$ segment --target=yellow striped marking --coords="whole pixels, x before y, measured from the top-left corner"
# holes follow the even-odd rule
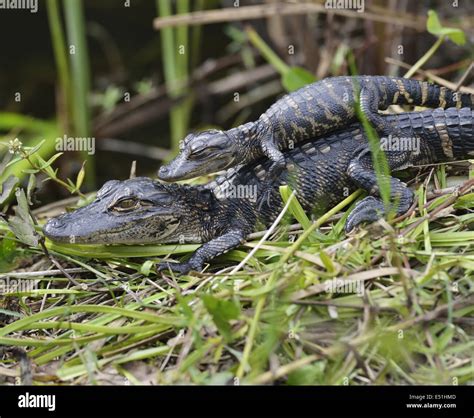
[[[446,93],[446,89],[445,87],[441,87],[440,89],[439,104],[440,107],[445,108],[446,106],[446,102],[445,97]]]
[[[428,95],[428,91],[429,87],[428,83],[424,82],[421,85],[421,90],[422,94],[421,105],[424,105],[427,99]]]
[[[398,102],[399,94],[399,93],[400,92],[396,91],[393,97],[392,103],[395,104]]]
[[[453,152],[453,146],[452,141],[450,138],[446,129],[446,125],[444,124],[436,124],[435,126],[441,139],[441,145],[444,153],[447,157],[452,158],[454,157]]]
[[[405,98],[407,103],[409,104],[413,103],[413,100],[410,95],[406,90],[402,80],[396,79],[398,80],[395,80],[398,86],[401,95],[402,94]]]

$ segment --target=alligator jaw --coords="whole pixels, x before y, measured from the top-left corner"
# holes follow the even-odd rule
[[[171,162],[161,167],[157,174],[159,179],[169,182],[188,179],[221,171],[238,163],[237,159],[238,151],[235,139],[226,132],[215,130],[211,130],[195,134],[191,134],[186,137],[182,144],[180,152]]]
[[[138,220],[126,221],[123,224],[111,225],[110,222],[100,228],[94,229],[85,227],[83,222],[77,223],[77,219],[71,219],[70,214],[66,214],[52,219],[47,222],[43,229],[44,235],[52,241],[58,243],[81,244],[139,244],[163,242],[177,230],[181,222],[180,220],[171,216],[157,216],[157,213],[148,223],[145,218],[143,221]],[[153,231],[147,235],[143,233],[144,230]],[[84,220],[91,221],[89,217]],[[96,220],[97,224],[101,222]]]
[[[183,238],[187,242],[200,242],[202,236],[198,227],[199,216],[193,213],[193,207],[186,202],[187,189],[185,186],[161,184],[146,178],[136,178],[123,181],[109,182],[99,191],[97,199],[88,205],[73,212],[64,214],[52,219],[44,226],[43,231],[46,237],[56,243],[87,244],[139,244],[180,242]],[[189,221],[196,231],[195,235],[189,234]],[[186,218],[186,222],[181,221]],[[127,204],[123,205],[124,200]]]
[[[232,155],[223,154],[208,160],[204,166],[200,162],[188,160],[182,153],[168,164],[161,167],[160,168],[157,174],[158,178],[164,181],[171,182],[181,180],[185,180],[221,171],[226,169],[234,165],[234,159]]]

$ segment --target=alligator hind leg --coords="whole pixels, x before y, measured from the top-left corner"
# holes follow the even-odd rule
[[[368,162],[369,153],[366,153],[362,158],[355,158],[350,164],[348,168],[347,173],[354,183],[359,187],[369,192],[369,194],[378,196],[369,196],[360,201],[349,215],[346,221],[345,228],[346,232],[348,232],[363,222],[373,222],[383,217],[386,213],[385,205],[380,197],[380,193],[375,172]],[[392,207],[388,210],[394,210],[397,215],[405,213],[410,207],[413,201],[413,193],[405,184],[395,177],[389,177],[390,191],[390,200]]]

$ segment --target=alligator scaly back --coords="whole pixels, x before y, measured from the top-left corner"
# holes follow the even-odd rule
[[[158,177],[167,181],[181,180],[208,174],[253,161],[263,155],[269,158],[273,164],[269,170],[269,180],[276,178],[286,164],[282,150],[294,148],[299,142],[340,129],[357,120],[357,107],[359,102],[362,113],[377,130],[380,136],[385,136],[394,131],[395,127],[377,111],[393,104],[422,106],[435,108],[460,107],[474,108],[472,95],[456,92],[445,87],[418,80],[381,76],[330,77],[316,82],[284,96],[273,104],[257,121],[248,123],[226,131],[213,130],[188,135],[183,142],[179,156],[159,170]]]

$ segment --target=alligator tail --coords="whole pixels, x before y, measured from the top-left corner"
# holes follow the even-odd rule
[[[432,114],[434,121],[434,126],[440,139],[440,145],[446,157],[450,159],[466,159],[474,156],[474,111],[466,107],[461,109],[449,108],[445,110],[441,109],[435,109]]]
[[[466,107],[474,110],[474,95],[466,93],[457,92],[451,89],[424,81],[402,78],[390,78],[390,82],[387,84],[382,81],[381,85],[385,85],[386,93],[389,101],[393,104],[410,104],[418,106],[422,106],[432,108],[445,108],[454,107],[458,109]]]

